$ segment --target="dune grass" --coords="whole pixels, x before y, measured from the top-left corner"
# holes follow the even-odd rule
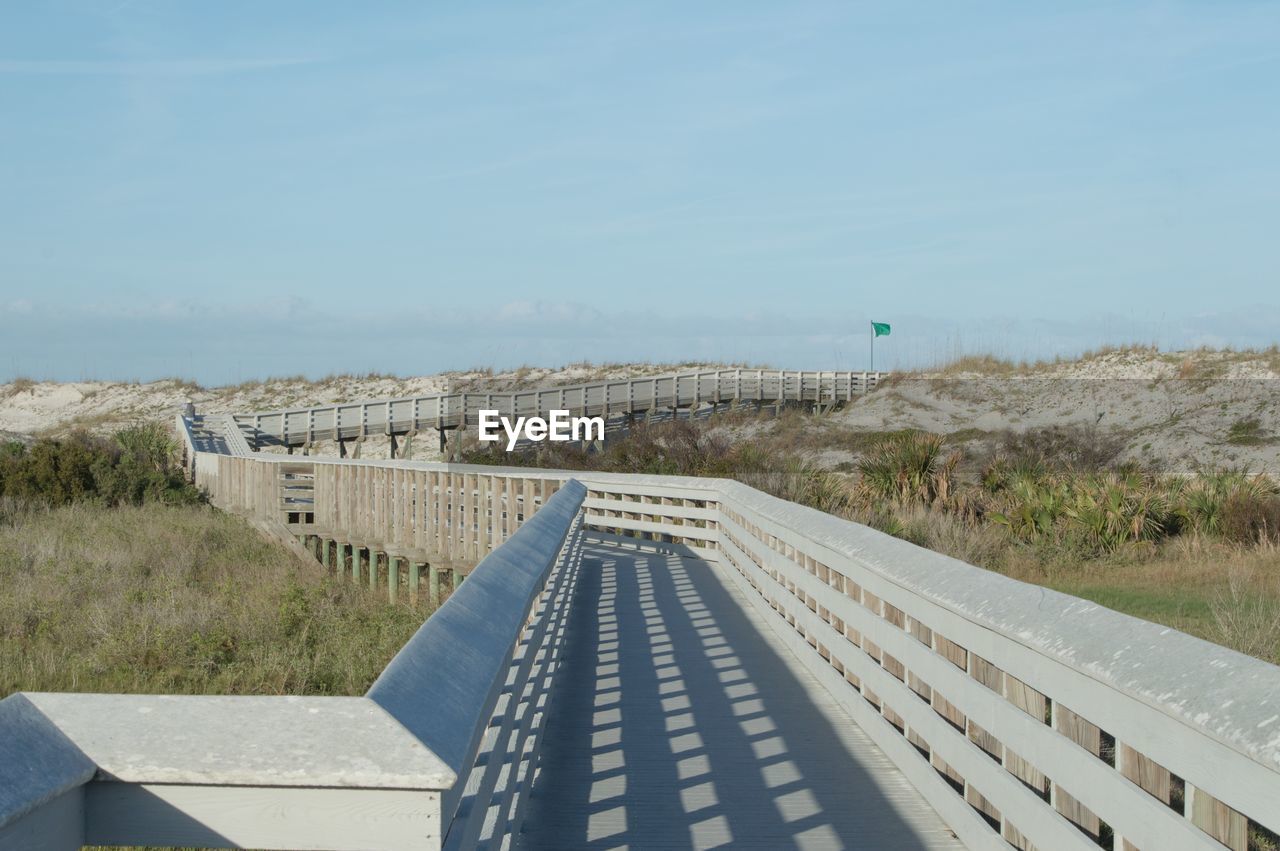
[[[83,691],[125,693],[360,695],[426,617],[428,610],[405,601],[391,607],[384,597],[326,575],[318,564],[304,562],[236,517],[202,505],[172,506],[157,504],[111,507],[84,502],[48,508],[7,500],[0,504],[0,643],[0,697],[19,690]]]

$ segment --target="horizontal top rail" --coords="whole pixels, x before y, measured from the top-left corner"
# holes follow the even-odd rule
[[[432,615],[386,667],[367,693],[369,698],[398,720],[461,778],[474,759],[481,739],[502,688],[515,646],[585,497],[586,487],[575,481],[568,481],[505,544],[485,557],[439,611]],[[441,806],[446,825],[462,791],[456,787]]]
[[[352,788],[445,789],[457,779],[449,767],[374,702],[360,697],[138,695],[51,693],[23,693],[24,698],[47,718],[96,766],[97,779],[117,782],[241,786],[295,786]]]

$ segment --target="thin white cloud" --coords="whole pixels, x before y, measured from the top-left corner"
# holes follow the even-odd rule
[[[0,59],[0,74],[31,75],[91,75],[140,76],[202,76],[241,73],[274,69],[309,64],[317,60],[306,58],[264,58],[260,59],[184,59],[141,61],[129,60],[28,60]]]

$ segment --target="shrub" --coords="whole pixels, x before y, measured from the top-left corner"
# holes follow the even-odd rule
[[[920,432],[905,432],[892,435],[878,442],[857,465],[861,475],[861,486],[867,498],[893,501],[905,504],[914,502],[929,505],[948,502],[955,492],[955,471],[961,456],[957,451],[943,457],[944,438],[939,435]]]
[[[1199,534],[1222,535],[1227,503],[1234,501],[1239,511],[1252,502],[1264,502],[1278,493],[1276,484],[1264,475],[1251,475],[1243,467],[1201,471],[1179,491],[1177,510],[1184,525]]]
[[[1222,508],[1221,531],[1224,538],[1237,543],[1252,544],[1280,543],[1280,497],[1242,490],[1229,495]]]
[[[1069,489],[1059,482],[1030,475],[1020,475],[1009,479],[1007,484],[1002,483],[997,492],[1003,496],[1000,511],[994,511],[989,515],[992,521],[1007,528],[1018,539],[1029,542],[1053,533],[1064,515],[1070,498]]]
[[[1150,543],[1164,536],[1170,529],[1173,512],[1167,496],[1153,479],[1135,474],[1107,474],[1089,478],[1076,487],[1071,503],[1065,508],[1065,515],[1073,521],[1075,530],[1088,544],[1102,552],[1111,553],[1128,543]]]
[[[1124,440],[1119,434],[1101,429],[1091,424],[1041,427],[1020,432],[1005,432],[1001,454],[1021,465],[1035,464],[1043,467],[1064,470],[1097,471],[1113,465],[1124,448]]]
[[[117,433],[114,440],[106,440],[81,432],[59,439],[41,439],[29,447],[9,443],[0,453],[0,495],[47,505],[64,505],[81,501],[96,501],[108,505],[139,505],[151,501],[169,504],[189,504],[201,501],[198,491],[186,481],[176,461],[174,442],[160,425],[148,424],[125,429]]]

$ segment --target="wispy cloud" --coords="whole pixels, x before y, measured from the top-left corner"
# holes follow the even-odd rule
[[[28,60],[0,59],[0,74],[33,75],[106,75],[129,76],[201,76],[243,73],[310,64],[319,60],[308,58],[282,58],[232,59],[214,58],[210,59],[180,59],[141,61],[131,60]]]

